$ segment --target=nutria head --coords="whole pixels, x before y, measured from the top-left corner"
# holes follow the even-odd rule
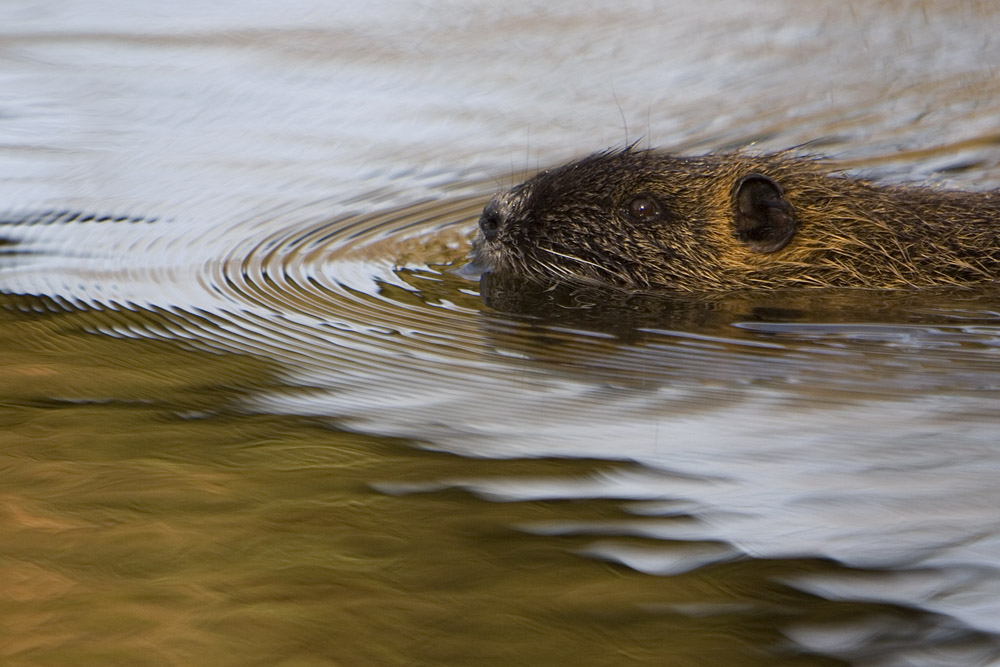
[[[884,287],[981,282],[997,275],[997,195],[949,192],[925,188],[878,187],[861,181],[831,176],[820,161],[782,155],[749,156],[742,154],[678,157],[654,151],[626,149],[596,154],[567,165],[542,172],[517,187],[493,197],[483,210],[472,252],[473,262],[486,270],[540,282],[573,282],[608,285],[631,290],[721,290],[807,286]],[[990,244],[987,262],[981,261],[985,244]]]

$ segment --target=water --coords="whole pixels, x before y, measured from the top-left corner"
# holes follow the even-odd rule
[[[0,655],[4,664],[259,665],[407,664],[987,665],[1000,663],[999,302],[994,290],[886,294],[846,292],[610,299],[605,295],[515,292],[457,277],[483,202],[533,169],[629,141],[692,152],[740,147],[774,151],[807,143],[843,170],[881,180],[979,189],[1000,186],[998,13],[990,4],[928,2],[631,4],[336,3],[148,5],[11,2],[0,21],[0,193],[4,206],[0,251],[0,530]]]

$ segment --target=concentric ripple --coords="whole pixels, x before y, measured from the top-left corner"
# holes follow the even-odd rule
[[[2,226],[10,244],[1,278],[5,292],[49,297],[65,305],[94,311],[95,331],[178,340],[197,347],[261,355],[279,363],[295,393],[260,395],[261,407],[334,417],[424,440],[435,429],[498,434],[514,456],[526,451],[509,439],[506,425],[522,423],[526,404],[539,408],[544,424],[535,434],[610,411],[609,423],[633,424],[670,412],[703,410],[764,400],[853,409],[859,400],[924,399],[941,392],[992,392],[999,388],[1000,320],[991,295],[964,293],[878,294],[804,292],[766,295],[691,296],[574,295],[570,304],[545,291],[539,300],[486,299],[499,313],[485,306],[474,284],[449,271],[462,264],[478,214],[488,194],[482,184],[470,184],[449,197],[357,214],[332,201],[281,207],[247,217],[213,221],[70,213],[29,214]],[[636,458],[636,451],[616,451],[617,457]]]
[[[485,305],[478,286],[450,271],[463,263],[487,190],[477,184],[443,197],[360,214],[328,200],[219,221],[55,213],[23,217],[3,224],[0,283],[7,294],[31,295],[86,314],[90,330],[104,335],[165,339],[197,348],[262,356],[281,369],[281,386],[263,386],[242,405],[245,410],[326,417],[341,427],[381,436],[395,436],[466,456],[504,458],[562,457],[630,461],[635,465],[587,479],[437,479],[414,485],[381,485],[383,491],[402,494],[459,488],[492,501],[595,499],[620,502],[631,519],[614,523],[582,521],[519,526],[530,535],[571,535],[588,543],[577,552],[660,577],[745,558],[821,558],[864,569],[940,570],[922,589],[886,593],[882,599],[946,616],[971,632],[1000,633],[1000,539],[996,413],[1000,376],[1000,318],[993,295],[968,293],[657,296],[544,292],[532,300],[509,294]],[[839,599],[865,599],[853,580],[801,578],[789,585]],[[970,576],[993,597],[969,599],[961,591]],[[803,630],[801,643],[821,641]]]
[[[535,451],[509,436],[509,424],[523,426],[525,405],[535,406],[542,422],[533,435],[609,412],[608,422],[632,425],[664,414],[773,401],[853,410],[860,400],[925,400],[935,392],[972,392],[973,396],[1000,389],[998,317],[991,295],[966,293],[878,294],[805,292],[729,296],[573,294],[569,304],[548,290],[537,300],[486,299],[499,313],[485,306],[475,285],[450,271],[463,263],[475,221],[488,194],[482,184],[470,184],[453,195],[365,213],[349,212],[333,201],[282,207],[226,222],[57,212],[23,217],[2,227],[11,244],[1,278],[5,292],[46,296],[62,304],[93,311],[95,331],[178,340],[197,347],[260,355],[279,363],[295,392],[261,394],[259,408],[323,415],[422,440],[439,430],[497,435],[506,444],[490,454],[519,455]],[[644,458],[636,451],[598,450],[586,454]],[[774,416],[765,412],[751,416],[748,427]]]
[[[330,214],[339,207],[330,202],[282,208],[212,226],[200,221],[59,212],[25,217],[3,227],[12,243],[3,277],[6,292],[40,295],[105,314],[114,322],[97,327],[108,332],[181,339],[200,347],[259,354],[278,361],[304,385],[357,391],[369,386],[376,394],[342,404],[348,412],[393,399],[393,387],[420,387],[421,400],[438,400],[438,391],[503,391],[512,371],[517,373],[516,394],[535,389],[549,396],[610,387],[649,389],[713,384],[730,394],[733,385],[764,384],[894,396],[931,391],[990,390],[1000,387],[992,362],[1000,348],[992,296],[967,293],[921,294],[796,293],[769,295],[637,297],[614,293],[594,295],[585,303],[495,301],[490,304],[513,314],[491,313],[478,294],[478,287],[449,271],[462,263],[486,194],[472,187],[472,193],[370,213]],[[112,315],[119,310],[157,312],[156,325]]]

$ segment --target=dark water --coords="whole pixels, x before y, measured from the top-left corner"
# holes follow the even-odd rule
[[[840,167],[878,180],[981,189],[1000,185],[999,16],[990,4],[937,2],[609,4],[270,4],[145,6],[23,2],[0,8],[0,196],[6,208],[0,231],[0,663],[16,665],[512,665],[1000,665],[1000,298],[997,291],[748,293],[708,298],[521,291],[457,276],[484,201],[531,169],[630,140],[692,152],[728,148],[781,149],[807,142]]]

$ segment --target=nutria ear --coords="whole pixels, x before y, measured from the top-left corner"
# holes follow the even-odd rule
[[[796,223],[792,207],[784,197],[782,188],[774,180],[759,174],[752,174],[739,179],[733,189],[732,199],[734,220],[734,236],[752,250],[759,253],[770,253],[781,249],[790,241],[795,231]]]

